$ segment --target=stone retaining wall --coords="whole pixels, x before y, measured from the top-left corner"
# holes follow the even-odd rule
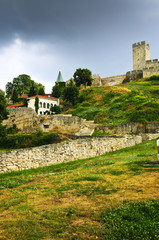
[[[159,133],[159,124],[158,122],[154,123],[151,122],[146,124],[136,123],[119,124],[117,125],[99,125],[95,126],[95,130],[100,132],[102,133],[111,134],[111,135],[115,134],[119,135],[130,134],[136,134],[153,133]]]
[[[62,143],[47,145],[33,148],[25,149],[21,149],[10,151],[0,153],[0,173],[16,170],[20,170],[39,167],[43,166],[47,166],[53,164],[65,162],[92,157],[93,157],[123,148],[133,146],[142,142],[144,137],[140,136],[125,135],[120,137],[105,137],[101,138],[94,137],[86,139],[80,139],[72,141],[69,141]],[[159,137],[159,134],[150,134],[146,136],[146,140]]]

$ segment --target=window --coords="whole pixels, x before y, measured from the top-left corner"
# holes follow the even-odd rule
[[[51,102],[51,107],[53,107],[53,104]]]
[[[42,115],[42,111],[40,111],[40,115]]]
[[[46,103],[44,101],[43,106],[43,108],[46,108]]]
[[[50,105],[51,104],[47,103],[47,107],[49,110]]]
[[[40,102],[40,108],[42,108],[42,102]]]

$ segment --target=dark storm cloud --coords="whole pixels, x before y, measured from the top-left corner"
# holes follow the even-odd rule
[[[124,73],[132,68],[132,58],[131,45],[136,42],[144,40],[153,45],[154,53],[154,58],[159,57],[158,42],[155,40],[158,39],[159,5],[159,0],[0,0],[0,62],[1,66],[0,77],[0,84],[12,80],[9,78],[14,77],[22,72],[35,76],[38,82],[41,79],[50,82],[56,78],[59,67],[62,68],[65,80],[69,79],[73,74],[76,68],[81,67],[87,67],[94,73],[98,73],[103,77]]]
[[[106,32],[112,31],[112,28],[117,28],[115,26],[117,22],[122,24],[121,28],[126,25],[123,20],[123,10],[125,16],[128,16],[132,10],[134,4],[128,3],[130,1],[120,0],[122,1],[114,0],[44,0],[0,0],[0,27],[2,38],[3,39],[14,36],[14,34],[18,34],[22,37],[29,40],[33,40],[38,38],[51,40],[55,42],[58,38],[61,42],[63,39],[73,39],[79,37],[83,38],[92,34],[101,29]]]

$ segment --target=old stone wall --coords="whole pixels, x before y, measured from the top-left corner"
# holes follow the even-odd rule
[[[127,134],[136,134],[153,133],[159,133],[159,123],[149,123],[145,124],[135,123],[127,123],[127,124],[109,125],[99,125],[95,126],[95,130],[99,131],[99,132],[113,135],[114,134],[120,135]]]
[[[132,81],[138,79],[143,78],[143,70],[132,70],[134,71],[130,71],[126,73],[126,77],[123,82],[123,83],[128,81]]]
[[[9,109],[10,113],[9,118],[3,121],[3,124],[8,126],[9,127],[13,127],[13,124],[15,124],[17,129],[21,132],[24,133],[30,133],[38,129],[38,128],[42,128],[45,132],[55,131],[59,131],[65,133],[74,133],[79,132],[79,130],[85,126],[85,120],[80,118],[76,116],[68,115],[37,115],[35,111],[33,109],[24,107],[22,108],[13,108]]]
[[[76,116],[68,115],[54,115],[50,117],[50,119],[41,124],[40,127],[41,128],[45,131],[43,132],[58,131],[59,131],[63,133],[75,133],[79,131],[84,125],[85,120]]]
[[[110,85],[121,84],[125,78],[126,77],[125,73],[124,75],[110,76],[112,77],[101,78],[101,84],[102,86],[106,85]]]
[[[21,132],[30,133],[34,131],[37,127],[40,124],[44,121],[45,117],[43,116],[38,116],[34,110],[30,108],[22,107],[20,108],[13,108],[9,109],[10,114],[8,118],[9,119],[7,119],[3,121],[3,125],[7,125],[9,127],[13,127],[14,123],[15,124],[17,129]]]
[[[0,173],[16,170],[20,170],[39,167],[43,166],[47,166],[53,164],[65,162],[92,157],[98,156],[105,153],[127,147],[133,146],[142,142],[144,137],[140,136],[125,135],[120,137],[95,137],[82,139],[55,144],[48,145],[32,148],[26,149],[22,149],[10,151],[0,153]],[[146,139],[151,139],[159,137],[159,134],[149,134]]]

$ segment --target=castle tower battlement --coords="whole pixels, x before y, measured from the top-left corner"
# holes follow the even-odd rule
[[[146,61],[150,60],[150,45],[145,42],[147,41],[140,41],[142,42],[135,43],[132,45],[133,53],[133,70],[141,70],[145,67]]]

